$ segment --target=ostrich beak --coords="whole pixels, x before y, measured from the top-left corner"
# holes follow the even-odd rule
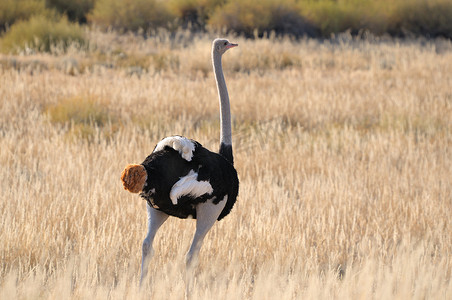
[[[231,48],[236,47],[239,45],[237,44],[230,43],[230,44],[226,46],[226,49],[230,49]]]

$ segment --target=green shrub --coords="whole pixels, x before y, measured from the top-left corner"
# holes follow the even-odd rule
[[[409,1],[398,2],[391,17],[391,22],[389,30],[391,34],[403,35],[407,32],[417,35],[429,36],[434,37],[440,36],[452,38],[452,1],[448,0],[407,0]]]
[[[180,24],[184,27],[191,26],[195,29],[203,29],[207,23],[208,18],[214,11],[218,7],[226,1],[222,0],[171,0],[169,3],[169,8],[172,13],[179,19]]]
[[[383,0],[379,1],[363,0],[349,0],[337,1],[331,0],[313,1],[304,1],[299,4],[303,15],[320,27],[323,36],[328,36],[333,33],[337,33],[349,30],[353,33],[363,30],[367,30],[375,34],[389,33],[392,35],[402,36],[409,32],[415,35],[443,36],[448,37],[452,37],[452,1],[448,0],[408,0],[400,1]]]
[[[44,0],[0,0],[0,30],[3,31],[9,26],[13,25],[17,21],[30,19],[29,18],[34,15],[41,15],[46,13],[45,3]]]
[[[164,1],[154,0],[97,0],[93,10],[88,19],[95,24],[100,26],[105,29],[111,27],[117,30],[124,31],[137,31],[141,29],[146,31],[155,29],[159,27],[167,27],[169,23],[174,20],[174,16],[170,13],[166,4]]]
[[[305,16],[319,27],[323,36],[328,36],[333,33],[343,32],[349,30],[353,33],[357,33],[361,30],[368,30],[377,34],[384,33],[387,21],[387,5],[391,3],[384,1],[380,2],[367,0],[356,0],[340,1],[326,0],[324,1],[315,1],[301,2],[300,7],[302,12]]]
[[[86,15],[92,10],[94,6],[95,0],[46,0],[47,7],[54,8],[59,12],[66,15],[70,21],[76,21],[82,23],[86,23],[87,19],[86,20]]]
[[[64,17],[57,20],[43,16],[35,16],[28,20],[15,23],[7,33],[3,37],[1,41],[2,50],[6,52],[20,52],[28,48],[35,51],[50,52],[54,47],[62,50],[66,50],[68,46],[74,43],[80,45],[85,44],[84,31],[76,24],[72,24]]]
[[[301,14],[296,2],[293,0],[285,0],[281,1],[265,0],[261,1],[257,0],[233,0],[220,7],[217,8],[209,20],[209,24],[216,29],[225,29],[239,33],[242,33],[249,37],[254,35],[256,29],[261,36],[263,32],[275,31],[278,34],[292,34],[297,36],[305,34],[310,35],[315,35],[316,29],[312,24],[309,24]]]
[[[339,3],[331,0],[332,1],[319,1],[311,2],[309,6],[306,10],[308,12],[309,18],[315,22],[321,29],[322,35],[326,36],[334,32],[341,32],[346,30],[350,28],[354,28],[358,27],[360,15],[356,13],[357,9],[349,6],[345,7],[344,2]]]

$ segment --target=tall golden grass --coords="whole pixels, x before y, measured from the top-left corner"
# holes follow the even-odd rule
[[[194,299],[440,299],[452,299],[452,217],[452,94],[451,90],[452,48],[450,41],[356,41],[349,38],[333,41],[274,39],[247,40],[238,38],[239,47],[228,52],[223,61],[232,106],[234,154],[241,184],[239,198],[230,215],[214,226],[204,242],[192,295]],[[180,36],[177,43],[162,36],[144,40],[137,37],[91,32],[90,41],[97,49],[68,51],[67,57],[39,54],[21,57],[1,57],[0,70],[0,215],[0,299],[47,299],[180,299],[184,297],[184,258],[194,232],[195,221],[170,218],[158,232],[154,246],[156,254],[150,264],[149,276],[141,291],[138,287],[141,244],[146,232],[145,202],[122,189],[119,176],[126,163],[140,163],[159,140],[168,135],[180,134],[197,140],[210,149],[217,150],[219,141],[218,101],[210,63],[210,36]],[[145,55],[150,57],[148,69],[132,73],[115,61],[118,50],[124,56]],[[152,56],[171,62],[158,69]],[[69,58],[78,71],[68,71],[63,67]],[[95,63],[100,54],[107,62]],[[102,122],[95,121],[101,111]]]

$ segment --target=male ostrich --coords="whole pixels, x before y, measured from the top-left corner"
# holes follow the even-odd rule
[[[237,198],[239,185],[237,173],[233,165],[232,143],[231,136],[231,122],[229,98],[223,73],[221,60],[222,56],[228,49],[238,46],[225,39],[214,39],[212,46],[212,59],[219,97],[221,133],[219,154],[209,151],[196,141],[179,136],[167,137],[158,143],[152,153],[139,165],[128,165],[122,173],[121,178],[125,189],[138,194],[147,201],[148,225],[148,233],[142,244],[141,284],[147,273],[147,268],[154,251],[152,245],[157,231],[170,215],[180,218],[197,218],[196,231],[191,246],[186,257],[186,266],[190,267],[195,264],[204,238],[216,220],[220,220],[230,212]]]

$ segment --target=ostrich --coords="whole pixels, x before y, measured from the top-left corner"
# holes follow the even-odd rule
[[[138,193],[147,201],[148,231],[142,245],[142,254],[140,286],[147,273],[149,262],[154,252],[152,245],[157,231],[169,216],[181,218],[196,218],[196,229],[192,243],[186,257],[186,264],[187,270],[196,264],[199,252],[204,238],[214,224],[216,220],[220,220],[229,214],[237,198],[239,185],[237,173],[233,165],[230,106],[228,92],[223,74],[221,58],[228,49],[238,46],[225,39],[215,39],[212,44],[212,60],[218,92],[220,105],[220,145],[219,154],[209,151],[196,141],[180,136],[166,137],[158,143],[152,153],[140,164],[129,164],[122,173],[121,178],[125,189],[133,193]]]

